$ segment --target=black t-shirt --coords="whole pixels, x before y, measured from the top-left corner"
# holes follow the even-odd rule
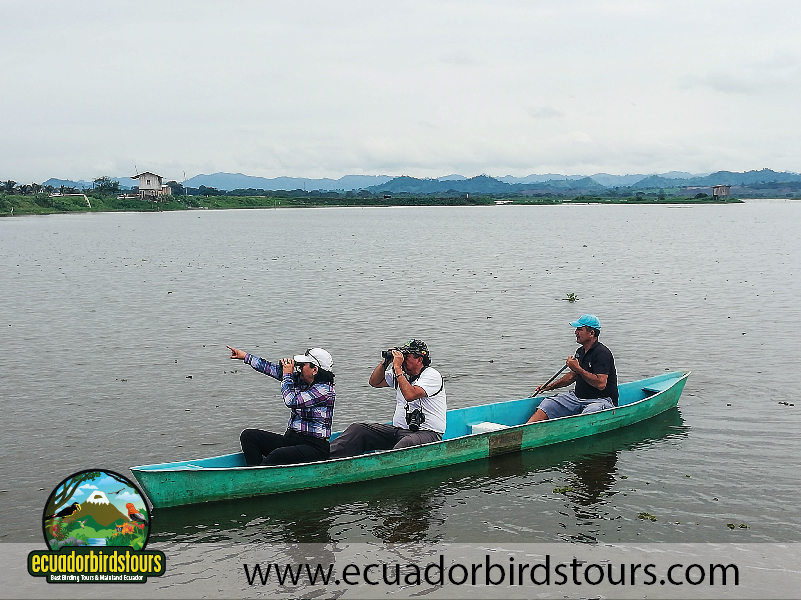
[[[614,359],[610,350],[598,340],[586,353],[583,347],[578,349],[577,356],[580,366],[585,370],[594,374],[608,374],[607,385],[603,390],[599,390],[585,381],[581,376],[577,375],[575,390],[576,397],[583,399],[604,398],[611,398],[614,405],[618,406],[618,395],[617,380]]]

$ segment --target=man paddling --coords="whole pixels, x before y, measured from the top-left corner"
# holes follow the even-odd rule
[[[607,347],[598,341],[601,325],[596,315],[584,314],[576,321],[570,323],[575,329],[576,341],[580,346],[575,356],[567,357],[566,366],[570,371],[557,381],[537,388],[535,394],[567,386],[575,382],[575,389],[543,399],[535,412],[526,423],[532,423],[544,420],[603,410],[617,406],[618,402],[617,379],[613,355]]]

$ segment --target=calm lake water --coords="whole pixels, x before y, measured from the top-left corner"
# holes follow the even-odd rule
[[[647,422],[598,437],[403,477],[280,496],[154,511],[152,541],[321,542],[327,541],[536,542],[567,541],[646,542],[801,541],[801,403],[798,399],[801,308],[801,203],[777,201],[715,206],[598,206],[305,209],[63,215],[0,219],[0,388],[4,428],[0,444],[0,542],[41,541],[41,511],[52,487],[71,473],[88,468],[113,469],[128,475],[132,465],[194,458],[237,451],[239,431],[252,426],[283,432],[287,415],[276,382],[227,357],[226,343],[274,360],[319,345],[333,353],[337,378],[336,430],[356,420],[389,420],[394,394],[366,385],[381,349],[417,337],[429,342],[434,364],[445,376],[450,408],[525,396],[557,370],[576,347],[569,321],[588,311],[600,316],[603,342],[614,352],[621,382],[677,369],[693,371],[677,409]],[[646,511],[658,520],[637,518]]]

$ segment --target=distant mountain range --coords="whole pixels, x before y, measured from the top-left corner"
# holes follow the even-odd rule
[[[471,178],[442,180],[438,179],[418,179],[404,176],[395,178],[385,183],[365,188],[374,193],[393,193],[432,194],[452,192],[462,193],[487,194],[504,194],[531,190],[558,191],[576,190],[597,191],[608,189],[589,177],[570,179],[564,179],[550,180],[539,183],[508,183],[486,175],[481,175]]]
[[[365,188],[372,192],[424,194],[433,194],[450,192],[467,193],[595,193],[612,188],[627,188],[639,190],[685,187],[707,188],[719,184],[738,186],[752,186],[763,183],[801,182],[801,175],[787,172],[778,173],[768,169],[741,173],[721,171],[705,175],[693,175],[688,173],[674,172],[651,176],[637,175],[618,176],[605,174],[598,174],[590,177],[570,176],[540,176],[534,175],[524,178],[505,177],[495,178],[483,175],[477,177],[458,179],[453,175],[446,178],[430,179],[419,179],[408,177],[397,177],[385,183]]]
[[[411,192],[414,187],[418,193],[432,193],[454,189],[452,185],[443,187],[436,184],[420,184],[412,182],[460,182],[458,191],[492,193],[501,193],[495,182],[513,185],[550,182],[552,188],[572,189],[580,186],[563,184],[559,186],[558,181],[567,182],[588,179],[585,175],[534,174],[523,177],[506,176],[492,177],[485,175],[470,178],[459,174],[453,174],[431,179],[419,179],[408,177],[350,175],[337,179],[318,179],[289,177],[265,178],[229,173],[200,174],[187,180],[185,185],[196,188],[202,185],[226,191],[238,189],[289,190],[351,191],[363,189],[384,189],[384,183],[394,182],[386,191],[402,191],[398,188],[406,185],[406,190]],[[629,186],[649,176],[645,174],[626,175],[620,176],[600,173],[590,177],[603,187]],[[673,171],[658,176],[674,178],[691,178],[705,175],[695,175],[688,173]],[[430,188],[430,192],[421,191]],[[487,187],[480,187],[483,182]]]
[[[376,193],[408,193],[431,194],[450,192],[468,193],[571,192],[578,190],[591,193],[617,187],[636,189],[648,189],[686,187],[707,187],[719,184],[747,186],[763,183],[800,182],[801,174],[790,172],[778,172],[768,169],[743,172],[719,171],[709,174],[694,174],[676,171],[658,174],[615,175],[600,173],[591,176],[547,174],[518,177],[511,176],[493,177],[484,174],[470,178],[457,174],[433,178],[420,179],[407,176],[394,177],[383,175],[347,175],[337,179],[320,179],[289,177],[267,178],[230,173],[200,174],[186,180],[185,185],[190,188],[209,187],[224,191],[239,189],[266,190],[351,191],[364,189]],[[53,179],[45,180],[44,185],[92,188],[92,181]],[[124,189],[130,189],[135,182],[129,177],[112,177]]]
[[[393,179],[389,176],[347,175],[337,179],[324,178],[320,179],[289,177],[265,178],[245,175],[240,173],[217,173],[208,175],[201,174],[186,180],[185,186],[196,188],[201,185],[227,191],[238,189],[287,190],[304,189],[308,191],[318,190],[323,191],[348,191],[361,189],[385,183]]]
[[[801,174],[789,172],[775,172],[769,169],[764,169],[744,172],[718,171],[705,176],[695,176],[688,178],[673,178],[657,175],[652,175],[642,179],[634,184],[638,188],[651,188],[685,186],[710,186],[715,185],[750,186],[763,183],[778,183],[797,182],[801,181]]]

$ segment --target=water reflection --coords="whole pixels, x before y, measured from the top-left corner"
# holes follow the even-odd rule
[[[564,453],[563,460],[558,466],[565,484],[554,489],[563,494],[574,517],[558,524],[568,531],[561,533],[558,537],[567,541],[595,542],[603,522],[618,519],[618,515],[610,513],[607,506],[610,499],[618,492],[613,489],[618,482],[617,462],[622,451],[646,447],[659,441],[686,437],[690,428],[684,425],[679,409],[673,409],[643,423],[598,436],[578,440],[555,446],[551,450]],[[560,512],[568,518],[568,513]]]
[[[479,498],[489,502],[489,506],[506,501],[511,490],[539,483],[543,473],[557,473],[560,481],[566,484],[561,492],[576,519],[589,523],[611,518],[604,510],[617,479],[616,466],[620,452],[645,447],[688,434],[678,409],[673,409],[648,421],[609,433],[528,451],[393,478],[275,496],[156,510],[151,539],[155,541],[220,542],[281,542],[326,543],[338,541],[435,542],[454,537],[452,531],[445,537],[446,516],[454,516],[454,508]],[[593,538],[594,532],[567,532],[560,537],[585,541]],[[544,479],[551,488],[557,478]],[[492,500],[496,493],[503,499]]]
[[[305,543],[325,543],[342,540],[363,541],[409,542],[422,540],[435,541],[441,539],[435,529],[445,523],[445,515],[441,512],[442,494],[438,488],[441,478],[410,481],[415,475],[359,484],[333,487],[281,495],[158,510],[158,522],[151,537],[153,541],[219,542],[228,540],[238,542],[272,542],[295,541]]]
[[[579,509],[590,507],[600,501],[612,487],[615,482],[614,474],[618,456],[617,452],[598,454],[576,462],[572,467],[573,474],[570,480],[573,484],[571,497],[576,504],[576,513],[579,518],[591,518],[591,513]]]
[[[433,487],[417,491],[413,489],[395,504],[384,507],[384,516],[373,528],[373,535],[384,542],[391,543],[415,542],[420,540],[439,541],[441,536],[435,533],[437,526],[445,523],[445,516],[439,510],[443,504],[435,498],[436,491]]]

